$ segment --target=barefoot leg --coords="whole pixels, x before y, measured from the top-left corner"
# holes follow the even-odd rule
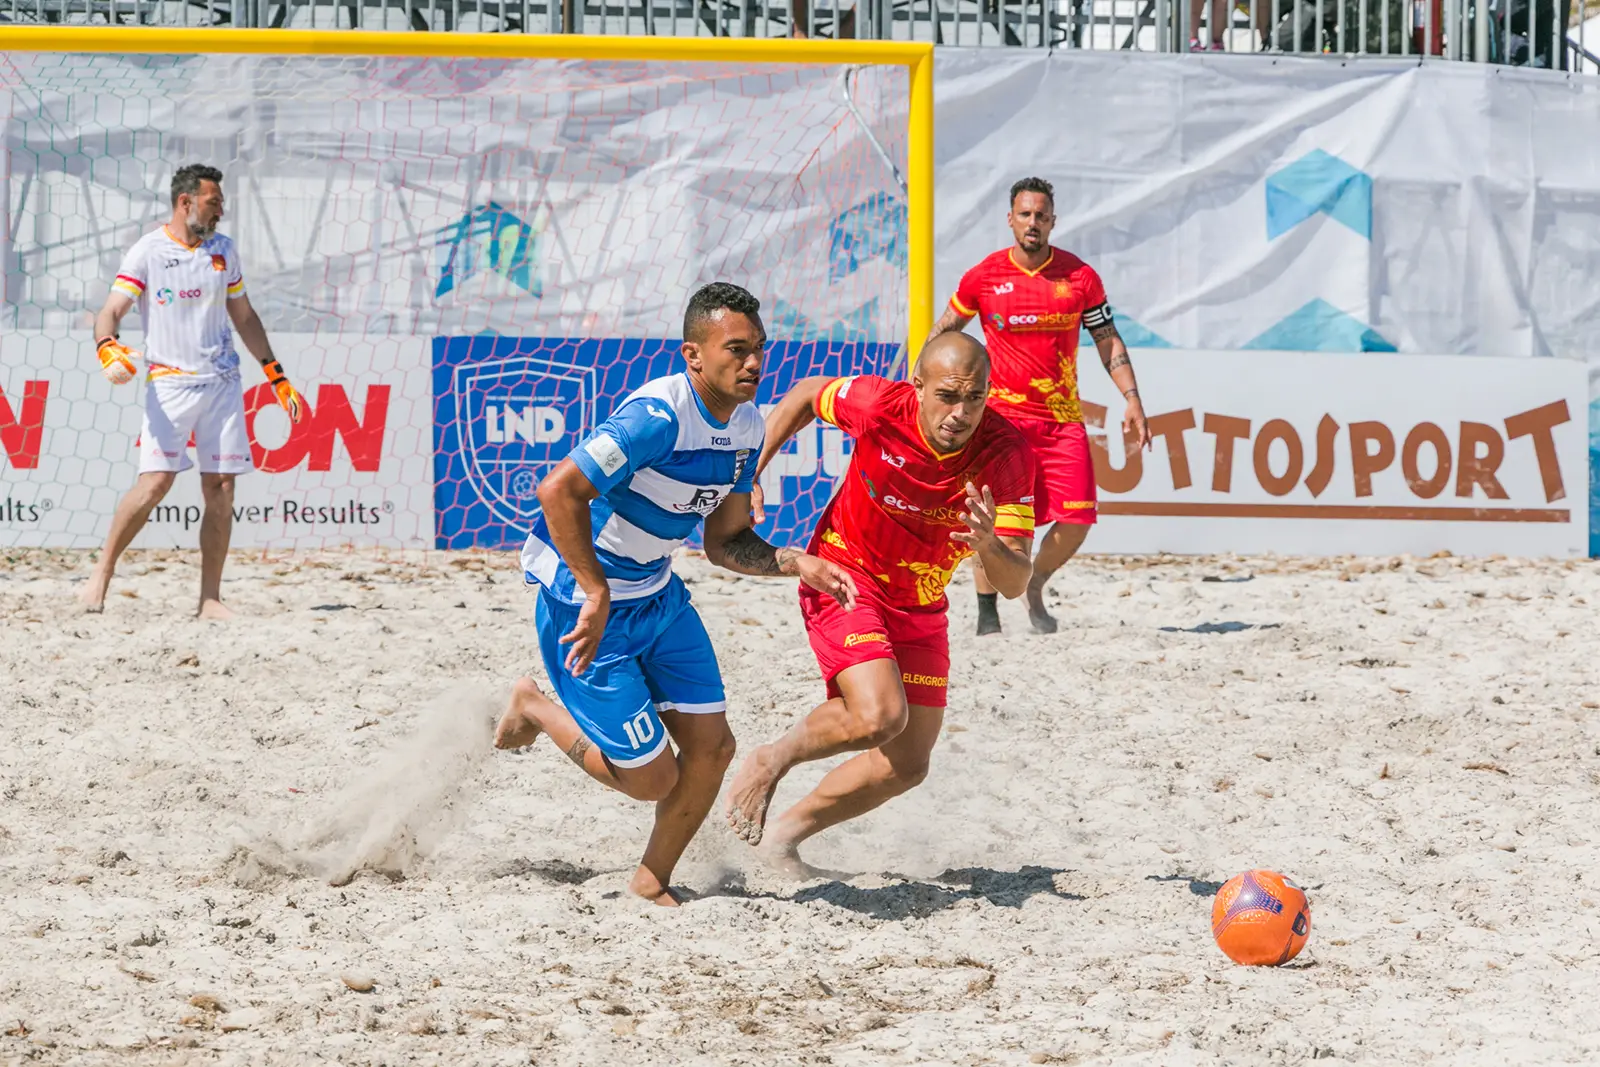
[[[546,700],[531,678],[523,677],[514,683],[509,703],[496,728],[494,740],[495,747],[504,750],[513,750],[523,748],[533,744],[542,731],[538,721],[529,707],[530,703]]]
[[[728,821],[736,836],[755,846],[761,842],[768,807],[778,783],[793,765],[845,752],[872,748],[896,736],[906,723],[906,707],[898,663],[894,659],[882,658],[852,665],[839,673],[835,680],[843,695],[823,702],[776,742],[759,747],[745,760],[730,787],[726,805]]]
[[[1043,634],[1055,633],[1058,628],[1057,620],[1046,609],[1043,598],[1045,588],[1053,574],[1068,562],[1082,546],[1091,528],[1088,524],[1056,522],[1041,541],[1034,563],[1034,570],[1026,591],[1026,601],[1031,625],[1036,632]]]
[[[201,558],[201,590],[197,615],[202,619],[224,621],[233,618],[233,613],[221,603],[220,583],[231,537],[235,474],[206,473],[201,475],[202,489],[205,507],[200,530]]]
[[[146,523],[151,512],[171,488],[175,478],[174,472],[146,472],[139,475],[134,487],[120,501],[112,520],[105,545],[84,589],[77,598],[86,612],[96,613],[103,611],[105,597],[118,560]]]
[[[674,868],[715,803],[724,775],[734,756],[736,743],[723,713],[687,713],[664,709],[659,713],[677,747],[678,780],[671,792],[657,803],[655,821],[645,852],[629,886],[632,892],[663,906],[675,906],[680,902],[669,887]]]
[[[928,772],[930,756],[943,724],[944,708],[912,705],[905,729],[885,744],[856,756],[829,772],[813,791],[776,819],[769,832],[771,853],[781,868],[805,867],[798,855],[798,844],[824,829],[863,814],[921,784]]]

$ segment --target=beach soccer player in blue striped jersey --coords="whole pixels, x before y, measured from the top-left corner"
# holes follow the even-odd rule
[[[766,340],[757,298],[736,285],[713,282],[692,295],[683,324],[684,372],[652,380],[630,395],[538,485],[542,513],[521,552],[525,581],[538,587],[535,621],[544,665],[560,705],[543,694],[531,678],[519,678],[495,736],[500,749],[525,748],[543,732],[593,779],[632,798],[657,803],[655,826],[630,886],[632,893],[669,907],[681,901],[669,886],[673,869],[714,803],[736,747],[727,722],[724,689],[712,644],[682,581],[672,571],[671,554],[704,521],[704,553],[712,563],[745,575],[793,576],[851,608],[856,590],[848,571],[797,548],[774,548],[752,526],[750,495],[764,438],[764,420],[753,402],[761,375]]]

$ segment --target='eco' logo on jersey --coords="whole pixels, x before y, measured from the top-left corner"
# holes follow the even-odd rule
[[[171,303],[174,299],[174,292],[169,288],[163,288],[156,291],[155,296],[157,304],[161,306],[165,306]]]

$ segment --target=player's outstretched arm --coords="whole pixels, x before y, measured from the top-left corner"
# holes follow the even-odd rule
[[[1033,572],[1030,545],[1026,538],[999,535],[994,531],[1000,514],[992,492],[987,485],[981,491],[968,481],[966,509],[962,516],[968,530],[950,532],[950,538],[969,545],[982,562],[984,573],[995,589],[1008,599],[1014,599],[1024,594]]]
[[[765,541],[752,527],[749,494],[733,493],[706,519],[704,531],[705,554],[713,564],[738,573],[759,576],[796,576],[813,588],[834,597],[847,611],[854,608],[856,588],[850,573],[832,563],[794,548],[778,548]]]
[[[1133,433],[1141,448],[1148,449],[1152,448],[1152,439],[1143,408],[1128,350],[1114,322],[1108,321],[1091,329],[1091,335],[1096,344],[1102,363],[1115,384],[1127,401],[1123,424],[1124,434]]]
[[[964,329],[974,316],[964,314],[952,306],[947,306],[945,312],[933,326],[926,340],[930,341],[941,334],[949,332],[958,332]]]
[[[584,673],[596,655],[609,613],[610,587],[594,550],[590,503],[600,495],[598,490],[570,457],[562,460],[539,484],[537,494],[551,540],[586,597],[572,631],[559,640],[572,646],[564,665],[576,676]]]

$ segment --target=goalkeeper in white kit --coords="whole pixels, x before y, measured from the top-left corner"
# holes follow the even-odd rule
[[[102,553],[80,598],[87,611],[100,612],[117,562],[181,472],[193,466],[186,449],[192,433],[199,466],[205,507],[200,529],[201,561],[200,618],[227,619],[232,614],[221,602],[220,582],[232,529],[235,475],[253,469],[237,355],[229,321],[263,369],[291,420],[300,422],[306,408],[274,357],[262,323],[247,297],[237,251],[231,239],[215,232],[224,210],[221,171],[198,163],[177,170],[171,181],[172,216],[168,223],[138,240],[126,255],[106,301],[95,320],[96,348],[104,375],[116,385],[132,381],[139,373],[134,361],[140,354],[119,342],[118,325],[137,302],[143,324],[147,376],[137,484],[119,503]]]

